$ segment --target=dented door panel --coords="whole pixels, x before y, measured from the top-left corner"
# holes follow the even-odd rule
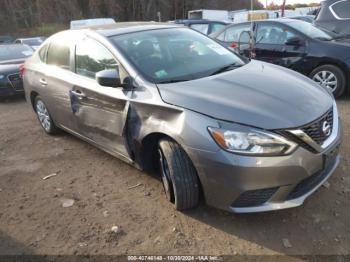
[[[71,108],[77,122],[77,126],[80,134],[110,151],[123,155],[125,157],[129,157],[125,138],[123,133],[125,126],[128,109],[128,95],[129,91],[125,91],[121,88],[117,88],[103,87],[97,84],[94,80],[86,79],[80,79],[86,84],[76,85],[74,86],[70,94],[71,100]]]

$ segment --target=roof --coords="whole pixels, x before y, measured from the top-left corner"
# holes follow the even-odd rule
[[[142,31],[160,29],[170,28],[174,28],[179,27],[178,25],[169,23],[147,22],[121,22],[119,23],[102,25],[92,26],[87,27],[78,29],[72,29],[72,31],[77,30],[86,29],[94,31],[104,36],[108,37],[110,36],[122,34]]]

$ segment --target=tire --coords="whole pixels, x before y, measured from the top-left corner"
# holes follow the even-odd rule
[[[38,118],[40,124],[44,131],[48,134],[52,135],[57,134],[58,130],[58,129],[54,123],[54,122],[51,117],[45,104],[41,98],[40,96],[37,96],[34,101],[34,108]]]
[[[310,75],[310,78],[321,85],[322,86],[331,90],[335,98],[337,98],[344,94],[346,87],[347,83],[346,82],[346,77],[344,73],[339,67],[332,65],[322,65],[313,70]],[[335,85],[333,84],[327,85],[330,83],[335,83]],[[330,79],[327,81],[325,80]]]
[[[168,200],[173,203],[176,209],[180,211],[195,208],[199,202],[199,182],[196,171],[190,159],[180,145],[170,139],[161,139],[159,142],[158,152],[159,150],[160,174],[161,172],[164,190]]]

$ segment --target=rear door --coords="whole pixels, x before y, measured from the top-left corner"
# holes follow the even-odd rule
[[[295,64],[300,62],[306,54],[306,41],[303,37],[293,30],[286,26],[281,23],[267,23],[257,23],[257,27],[254,51],[256,56],[256,59],[276,64],[282,66],[295,69]],[[288,40],[297,37],[304,41],[299,45],[288,45],[286,44]]]
[[[70,100],[69,93],[73,86],[72,83],[72,78],[74,78],[74,74],[72,71],[72,55],[74,55],[72,42],[66,39],[67,34],[62,34],[51,40],[47,48],[39,49],[39,56],[46,62],[39,65],[41,69],[37,71],[35,78],[36,84],[39,88],[39,93],[42,97],[51,115],[57,124],[69,129],[76,131],[76,123],[71,111]]]
[[[128,111],[128,98],[132,91],[127,91],[122,88],[115,88],[102,86],[97,83],[95,76],[97,72],[108,69],[118,69],[122,83],[128,75],[122,66],[107,48],[95,40],[88,37],[77,43],[75,54],[75,68],[76,76],[72,90],[70,94],[71,100],[71,109],[77,122],[78,133],[108,150],[123,156],[129,158],[126,141],[123,135]]]

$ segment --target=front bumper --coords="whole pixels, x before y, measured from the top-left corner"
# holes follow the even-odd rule
[[[215,152],[210,152],[187,148],[186,149],[196,168],[200,179],[207,204],[225,210],[236,213],[249,213],[260,212],[284,209],[302,205],[306,198],[314,192],[333,174],[340,162],[339,150],[341,141],[342,133],[340,124],[337,135],[332,144],[328,146],[326,150],[321,153],[313,153],[300,146],[293,154],[287,156],[273,157],[255,157],[235,155],[222,150]]]

